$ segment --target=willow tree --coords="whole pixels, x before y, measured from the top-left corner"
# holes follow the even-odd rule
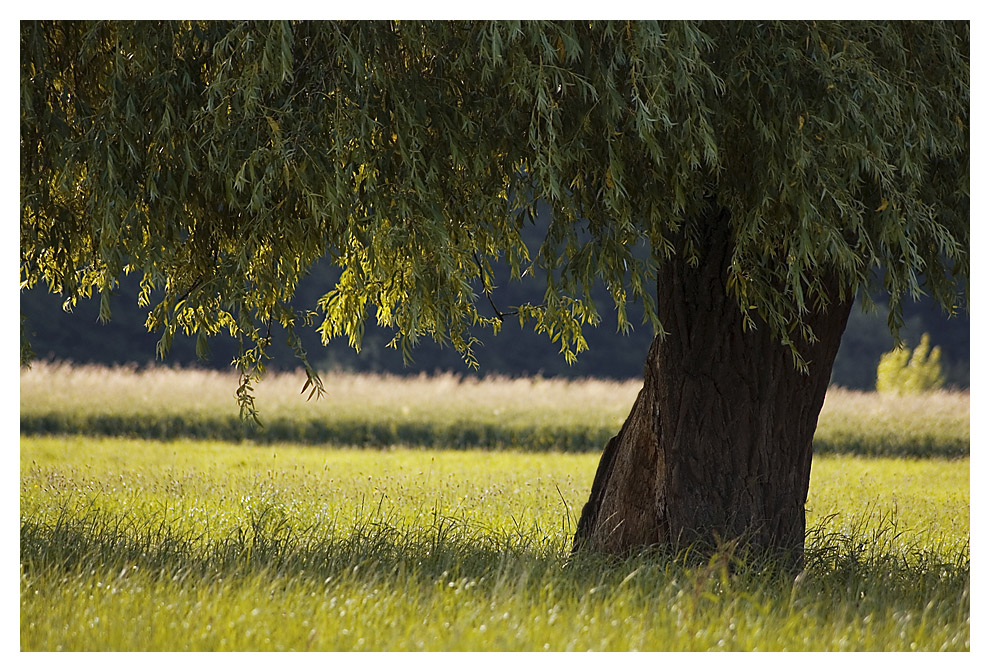
[[[626,307],[637,304],[656,334],[645,363],[644,386],[620,432],[606,447],[576,534],[576,545],[619,554],[648,544],[678,549],[717,538],[745,538],[753,547],[800,557],[814,432],[837,348],[857,291],[886,289],[890,328],[897,334],[903,298],[926,295],[952,313],[961,308],[958,278],[968,277],[969,30],[968,23],[832,22],[573,22],[87,23],[55,22],[21,25],[21,287],[44,283],[69,305],[98,294],[103,318],[109,318],[109,298],[122,274],[139,273],[148,328],[159,331],[161,356],[176,333],[198,334],[200,345],[222,330],[240,339],[241,409],[252,415],[251,384],[262,371],[272,323],[284,326],[315,390],[323,387],[298,344],[297,329],[310,324],[327,340],[343,337],[359,348],[364,323],[372,317],[395,332],[394,345],[408,354],[425,335],[454,347],[472,364],[478,325],[496,332],[507,317],[547,334],[570,360],[586,347],[581,328],[600,319],[590,288],[599,281],[609,289],[622,328],[629,326]],[[498,259],[516,279],[529,274],[546,280],[541,302],[500,307],[492,269]],[[315,307],[290,304],[299,279],[322,257],[341,269]],[[522,233],[538,207],[552,219],[537,250],[526,247]]]

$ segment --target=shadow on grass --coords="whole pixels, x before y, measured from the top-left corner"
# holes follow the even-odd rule
[[[501,450],[509,448],[531,452],[559,451],[568,452],[597,452],[614,433],[614,429],[556,425],[538,426],[509,426],[493,421],[457,421],[446,424],[394,419],[379,423],[336,418],[324,419],[270,418],[263,427],[241,421],[236,415],[227,417],[159,414],[130,415],[114,412],[105,414],[57,413],[21,414],[20,434],[30,436],[74,434],[159,440],[189,439],[227,441],[252,441],[260,444],[287,442],[314,445],[336,444],[373,448],[384,448],[396,445],[426,448]]]
[[[160,440],[188,439],[226,441],[251,441],[260,444],[286,442],[310,445],[344,445],[375,449],[399,445],[429,449],[470,449],[493,450],[511,449],[527,452],[599,452],[615,432],[615,428],[557,425],[535,426],[509,426],[493,421],[458,421],[445,424],[395,419],[377,423],[344,419],[321,419],[275,418],[267,420],[264,428],[240,420],[236,415],[230,416],[108,413],[21,413],[20,434],[27,436],[65,435],[70,434]],[[877,457],[964,458],[970,455],[969,435],[935,434],[892,437],[886,432],[860,433],[815,439],[815,455],[857,455]]]
[[[969,549],[921,549],[905,544],[895,522],[868,513],[847,533],[828,533],[825,522],[808,533],[805,567],[798,573],[768,561],[753,562],[724,545],[699,562],[651,549],[622,559],[584,552],[570,555],[568,535],[495,531],[467,525],[456,519],[436,514],[412,525],[401,525],[378,512],[340,531],[331,525],[294,526],[276,510],[266,511],[221,537],[180,533],[165,519],[136,521],[125,515],[90,509],[79,515],[65,510],[50,523],[22,519],[20,537],[22,578],[38,574],[77,576],[90,573],[113,574],[138,568],[167,580],[300,580],[329,589],[342,581],[404,589],[412,585],[428,590],[483,582],[494,596],[508,590],[531,595],[552,594],[583,600],[604,600],[617,596],[646,608],[680,601],[712,609],[743,596],[767,609],[793,609],[795,604],[836,604],[844,608],[926,610],[934,600],[953,600],[967,617],[969,606]]]

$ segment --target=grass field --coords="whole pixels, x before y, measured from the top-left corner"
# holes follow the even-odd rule
[[[969,461],[822,458],[815,466],[810,504],[809,566],[799,578],[769,570],[732,573],[727,559],[692,569],[658,556],[612,563],[594,558],[567,559],[568,539],[595,467],[594,455],[487,453],[468,451],[361,451],[282,445],[254,448],[219,443],[73,438],[29,438],[22,440],[21,645],[26,650],[960,650],[969,649]]]
[[[265,429],[240,421],[234,394],[238,383],[235,374],[200,370],[83,367],[40,362],[21,372],[20,399],[21,432],[28,435],[75,434],[162,439],[190,438],[386,447],[398,445],[445,449],[479,448],[535,451],[598,452],[622,425],[642,382],[572,381],[545,379],[461,378],[451,375],[411,378],[346,374],[324,374],[328,397],[310,401],[298,393],[306,377],[300,373],[269,374],[257,388],[257,401]],[[961,457],[970,455],[969,392],[940,392],[910,397],[885,396],[832,388],[827,395],[815,439],[815,454],[853,454],[882,456]]]
[[[620,560],[567,553],[575,522],[589,491],[599,455],[588,452],[410,448],[368,449],[342,445],[181,439],[168,441],[100,436],[22,434],[20,449],[20,640],[22,650],[497,651],[781,651],[965,651],[970,649],[970,459],[819,456],[814,462],[808,506],[808,562],[801,575],[745,565],[728,553],[716,554],[706,565],[689,565],[656,553]],[[360,399],[378,399],[380,411],[443,420],[442,399],[449,414],[495,412],[565,425],[567,404],[555,408],[550,398],[599,403],[570,422],[606,425],[635,386],[595,382],[414,380],[350,377],[327,404],[371,424],[379,410],[359,414]],[[79,407],[152,414],[165,405],[191,414],[233,403],[230,378],[190,372],[50,369],[56,380],[40,380],[38,367],[22,375],[22,420],[46,384],[66,415],[83,414]],[[895,419],[898,407],[890,400],[830,394],[834,413],[879,418],[876,403]],[[284,394],[259,397],[260,408],[273,417],[299,408],[296,379],[283,378]],[[960,394],[901,402],[911,415],[944,402],[947,415],[959,414]],[[142,374],[161,388],[128,388]]]

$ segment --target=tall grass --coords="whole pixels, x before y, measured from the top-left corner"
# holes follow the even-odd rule
[[[936,456],[951,457],[968,456],[970,447],[970,392],[943,390],[901,395],[892,395],[832,388],[827,393],[815,436],[815,453],[847,453],[877,456],[887,455],[917,457]]]
[[[812,474],[807,567],[797,576],[769,567],[747,566],[726,550],[695,567],[655,553],[621,560],[567,553],[576,515],[588,494],[597,456],[586,454],[406,450],[368,451],[288,445],[244,446],[213,442],[21,437],[21,648],[27,650],[600,650],[969,650],[969,461],[817,458]]]
[[[597,451],[619,430],[642,383],[550,379],[464,378],[448,374],[429,377],[400,377],[331,373],[323,375],[329,393],[325,399],[308,401],[299,392],[305,376],[287,373],[269,375],[256,389],[264,429],[240,421],[234,396],[237,384],[233,374],[201,370],[110,368],[39,362],[21,372],[20,422],[22,434],[79,434],[169,439],[188,437],[238,441],[325,443],[378,447],[397,445],[439,448],[512,448],[520,450]],[[969,455],[969,394],[960,392],[939,392],[896,398],[832,388],[827,395],[815,440],[817,454],[838,453],[958,457]]]
[[[382,447],[399,444],[432,447],[473,447],[577,450],[600,449],[622,421],[636,393],[633,385],[591,380],[571,381],[538,379],[465,378],[449,375],[410,377],[324,373],[328,396],[310,401],[299,392],[305,376],[289,373],[269,375],[257,388],[257,403],[265,428],[240,421],[234,395],[237,384],[233,374],[199,370],[108,368],[39,363],[21,373],[21,432],[26,433],[79,433],[164,439],[186,437],[232,440],[326,442]]]

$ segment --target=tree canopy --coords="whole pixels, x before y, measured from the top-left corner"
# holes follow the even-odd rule
[[[698,215],[715,206],[729,212],[733,247],[727,288],[748,325],[757,315],[783,343],[812,338],[804,319],[809,311],[868,288],[888,290],[891,328],[897,333],[902,298],[928,295],[952,313],[961,307],[957,279],[969,273],[969,24],[964,22],[22,22],[21,30],[21,287],[44,283],[70,307],[83,296],[100,295],[102,318],[109,319],[109,297],[122,275],[137,272],[162,357],[176,332],[200,334],[200,347],[223,329],[241,340],[242,407],[251,414],[250,383],[262,366],[272,323],[284,325],[315,386],[321,385],[298,343],[296,328],[315,326],[325,340],[344,336],[357,348],[369,317],[392,329],[405,354],[425,335],[452,345],[472,362],[473,324],[497,329],[508,316],[549,335],[571,359],[585,346],[580,328],[599,319],[590,288],[598,280],[607,287],[624,326],[628,304],[637,302],[657,329],[654,291],[657,266],[677,254],[693,259],[706,232]],[[508,261],[514,279],[530,273],[546,280],[542,303],[500,307],[490,265],[497,259]],[[308,311],[289,306],[296,285],[315,261],[326,257],[341,270],[340,280]],[[520,235],[541,206],[553,215],[544,240],[535,250]],[[829,296],[827,278],[838,278],[842,297]]]

